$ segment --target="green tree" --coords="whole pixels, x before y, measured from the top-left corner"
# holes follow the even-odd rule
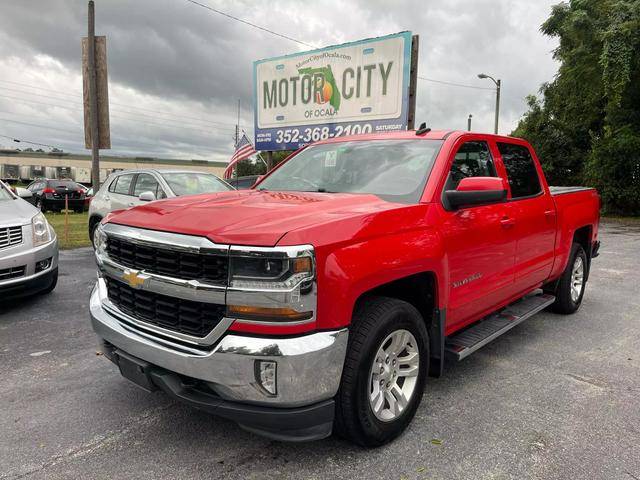
[[[640,214],[640,206],[635,198],[640,197],[640,151],[637,147],[640,127],[640,2],[636,0],[574,0],[553,6],[551,15],[541,28],[542,33],[559,39],[559,45],[553,56],[560,64],[557,76],[540,89],[541,98],[528,97],[528,110],[512,134],[529,140],[537,150],[551,183],[563,185],[586,183],[597,187],[601,193],[606,211],[627,214]]]

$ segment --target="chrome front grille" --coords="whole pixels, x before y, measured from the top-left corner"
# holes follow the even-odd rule
[[[0,227],[0,248],[3,248],[22,243],[23,238],[22,235],[22,226],[13,226],[9,227]]]
[[[199,345],[211,345],[228,326],[225,301],[229,264],[229,246],[216,244],[203,237],[148,230],[108,223],[104,226],[105,242],[98,250],[97,259],[106,287],[107,306],[112,307],[124,316],[122,320],[131,328],[142,329],[146,334],[163,338],[167,337]]]
[[[228,254],[212,253],[193,253],[155,246],[140,244],[117,237],[110,236],[107,241],[107,254],[114,262],[126,267],[184,280],[199,280],[212,285],[226,286],[228,279],[228,269],[229,261]]]

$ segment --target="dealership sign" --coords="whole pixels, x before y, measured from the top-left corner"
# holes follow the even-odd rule
[[[254,62],[255,145],[257,150],[272,150],[295,149],[314,141],[345,135],[407,129],[411,44],[412,39],[410,31],[397,34],[364,40],[326,48]]]

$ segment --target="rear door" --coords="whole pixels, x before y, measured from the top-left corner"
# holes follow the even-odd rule
[[[129,204],[133,201],[132,191],[133,181],[135,173],[119,175],[109,187],[108,199],[110,204],[110,211],[129,208]]]
[[[449,304],[447,328],[461,327],[487,313],[512,293],[514,278],[513,268],[516,248],[516,241],[512,226],[513,206],[507,201],[493,204],[473,206],[452,210],[445,208],[445,219],[442,228],[449,264]],[[465,141],[456,147],[454,158],[450,160],[450,169],[444,190],[454,190],[463,177],[499,177],[489,145],[485,140]]]
[[[514,207],[515,225],[514,232],[517,238],[515,264],[515,285],[517,290],[524,290],[535,286],[548,278],[553,264],[556,227],[556,211],[554,202],[543,181],[540,169],[528,147],[524,144],[505,142],[497,142],[497,147],[506,171],[510,192],[510,202]]]

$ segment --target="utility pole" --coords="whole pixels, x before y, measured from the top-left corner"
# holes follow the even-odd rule
[[[472,115],[473,114],[469,114],[467,122],[467,130],[470,131],[471,131]]]
[[[478,74],[478,78],[483,79],[487,79],[487,78],[492,80],[496,86],[496,99],[495,116],[494,133],[498,135],[499,116],[500,100],[501,80],[499,79],[497,80],[486,74],[482,73]]]
[[[496,83],[496,97],[495,118],[495,123],[494,134],[498,134],[499,117],[500,101],[500,97],[501,81],[499,78]]]
[[[240,99],[238,99],[237,121],[237,123],[235,129],[235,141],[234,150],[237,150],[240,139],[239,137],[240,109]],[[236,180],[238,177],[238,163],[236,163],[236,167],[235,168],[234,173]]]
[[[409,86],[408,113],[408,130],[413,130],[415,127],[416,94],[417,89],[419,42],[419,35],[412,36],[411,53],[410,76]]]
[[[95,12],[94,1],[90,0],[88,4],[88,57],[89,83],[88,87],[90,115],[91,147],[92,166],[91,173],[92,185],[96,193],[100,185],[99,146],[99,130],[98,107],[95,54]]]

